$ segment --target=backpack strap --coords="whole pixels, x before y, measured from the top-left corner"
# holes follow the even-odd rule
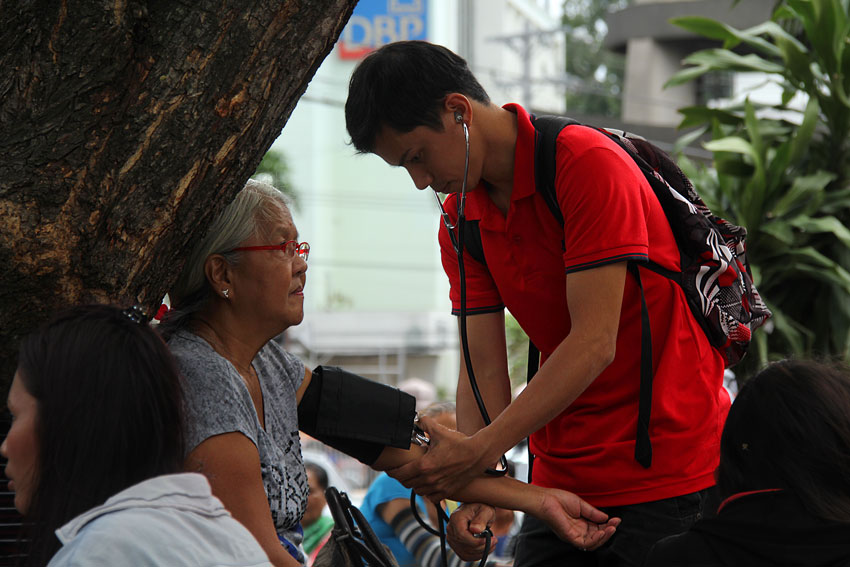
[[[466,220],[463,225],[464,235],[464,254],[468,255],[486,267],[486,260],[484,254],[479,225],[479,220]]]
[[[652,457],[652,449],[649,434],[649,424],[651,412],[652,386],[654,375],[652,364],[652,347],[650,322],[642,283],[637,265],[629,260],[626,268],[635,278],[641,293],[641,342],[640,387],[635,452],[635,459],[645,468],[650,468]],[[535,179],[537,190],[541,195],[555,218],[564,226],[564,219],[557,200],[555,187],[557,139],[564,127],[581,124],[571,118],[545,115],[532,118],[536,133],[535,156]],[[531,374],[533,345],[529,345],[529,377]],[[614,136],[603,131],[608,137],[616,142],[622,147],[622,143]],[[634,159],[634,155],[627,150],[628,155]]]
[[[564,223],[564,218],[557,200],[555,186],[556,160],[557,147],[556,142],[560,132],[567,126],[581,124],[575,120],[565,117],[547,115],[534,118],[533,123],[536,131],[535,136],[535,183],[537,191],[539,192],[555,218],[562,227]]]
[[[635,451],[635,459],[645,468],[649,468],[652,460],[652,448],[649,433],[649,424],[651,413],[653,378],[651,329],[648,311],[638,265],[634,262],[627,262],[627,269],[634,277],[640,289],[641,297],[641,351],[640,372],[639,403]]]

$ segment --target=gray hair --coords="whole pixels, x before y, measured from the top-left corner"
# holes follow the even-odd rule
[[[197,243],[189,255],[175,284],[169,293],[173,310],[163,322],[173,331],[193,314],[203,308],[209,299],[212,291],[207,281],[204,266],[209,255],[221,254],[227,262],[234,265],[238,263],[242,253],[231,251],[250,237],[260,235],[268,224],[278,218],[282,210],[289,215],[289,209],[286,196],[271,185],[250,179],[233,200],[212,223],[203,239]]]
[[[436,402],[429,405],[419,412],[421,416],[434,417],[445,414],[456,414],[456,403],[449,401],[439,401],[441,402]]]

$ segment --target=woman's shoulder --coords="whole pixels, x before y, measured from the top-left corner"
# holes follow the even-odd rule
[[[167,343],[181,370],[187,369],[191,370],[195,368],[211,366],[216,367],[227,365],[227,361],[216,352],[209,343],[199,336],[186,330],[179,330],[169,338]]]
[[[213,392],[222,390],[237,390],[240,383],[238,374],[232,364],[219,354],[202,338],[188,331],[178,331],[168,340],[168,345],[177,362],[178,368],[183,378],[187,396],[192,397],[194,390],[198,389],[202,392]]]
[[[84,565],[149,564],[168,565],[189,561],[197,565],[213,565],[225,558],[234,562],[227,565],[269,565],[267,557],[251,534],[227,513],[219,501],[209,493],[208,485],[203,489],[192,490],[192,495],[182,494],[178,500],[167,492],[174,490],[170,486],[175,483],[185,487],[199,481],[184,475],[169,475],[146,481],[112,498],[104,505],[84,514],[83,522],[72,529],[63,528],[59,534],[65,544],[50,563],[51,567]],[[134,498],[135,492],[145,493],[146,498]]]

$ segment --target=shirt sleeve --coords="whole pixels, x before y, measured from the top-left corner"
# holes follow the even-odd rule
[[[627,154],[603,134],[592,128],[565,128],[558,140],[558,163],[556,177],[557,197],[564,216],[564,263],[567,273],[627,260],[647,262],[649,249],[647,225],[649,186],[639,168]]]
[[[504,305],[495,283],[489,271],[485,265],[472,258],[470,254],[466,253],[462,256],[464,260],[464,274],[466,290],[466,307],[468,315],[502,311]],[[452,314],[460,315],[461,296],[460,279],[458,257],[447,227],[441,218],[439,227],[438,238],[440,244],[442,265],[450,283],[450,298],[452,305]],[[452,195],[446,200],[445,207],[453,224],[457,224],[455,209],[456,196]]]

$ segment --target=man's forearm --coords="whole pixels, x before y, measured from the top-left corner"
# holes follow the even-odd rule
[[[458,431],[471,435],[484,427],[484,421],[472,391],[471,385],[465,372],[459,376],[456,401],[457,409],[457,419]],[[510,404],[510,390],[492,381],[486,381],[480,385],[480,392],[491,421],[497,417]],[[504,381],[508,381],[505,376]]]
[[[518,481],[508,477],[500,477],[482,476],[475,479],[462,489],[452,498],[464,502],[478,502],[501,508],[532,513],[536,512],[544,489]]]

